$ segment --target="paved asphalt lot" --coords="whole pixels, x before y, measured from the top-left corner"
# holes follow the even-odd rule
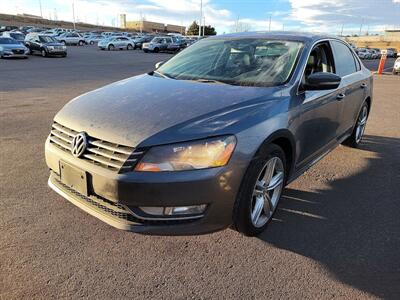
[[[375,78],[374,104],[361,149],[357,150],[340,146],[287,188],[275,218],[266,232],[257,238],[246,238],[231,230],[201,236],[177,237],[144,236],[117,230],[88,215],[47,188],[48,171],[44,161],[43,146],[55,113],[71,98],[111,82],[151,70],[155,62],[168,58],[169,54],[144,54],[140,51],[108,52],[97,51],[94,47],[70,47],[67,59],[31,57],[27,60],[0,60],[0,139],[1,143],[0,166],[0,299],[76,298],[81,297],[108,299],[139,298],[344,298],[350,299],[371,298],[400,299],[400,76],[385,75]]]

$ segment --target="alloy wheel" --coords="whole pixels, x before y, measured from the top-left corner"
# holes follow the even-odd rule
[[[285,173],[283,162],[279,157],[275,156],[268,160],[262,170],[257,180],[253,191],[251,207],[251,220],[253,225],[258,228],[264,226],[271,218],[276,208],[283,188]]]
[[[368,114],[368,110],[366,105],[363,106],[357,121],[356,133],[355,135],[357,145],[361,140],[363,136],[365,130]]]

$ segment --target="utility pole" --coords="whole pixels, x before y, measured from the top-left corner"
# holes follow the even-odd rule
[[[72,5],[73,19],[73,25],[74,31],[76,30],[75,17],[75,7],[74,2],[76,1],[72,0]]]
[[[41,0],[39,0],[40,14],[43,19],[42,7]]]
[[[344,24],[342,22],[341,33],[340,31],[340,36],[344,36],[343,35]]]
[[[203,15],[203,1],[201,0],[200,5],[200,15],[199,30],[199,34],[198,36],[200,39],[201,35],[201,26]]]
[[[203,18],[203,30],[202,35],[205,36],[205,15]]]
[[[362,28],[364,20],[363,18],[360,26],[359,35],[360,37],[361,35]]]
[[[269,21],[269,31],[271,31],[271,16],[270,14]]]

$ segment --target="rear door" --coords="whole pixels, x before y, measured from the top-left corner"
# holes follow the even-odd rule
[[[341,116],[340,133],[344,134],[352,129],[356,121],[361,105],[366,97],[366,95],[368,88],[368,82],[361,70],[361,66],[359,61],[351,49],[343,42],[336,40],[331,40],[330,43],[333,50],[335,67],[335,73],[342,78],[341,85],[344,90],[344,97],[341,101]]]

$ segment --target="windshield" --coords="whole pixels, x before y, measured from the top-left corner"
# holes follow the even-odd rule
[[[17,33],[10,33],[10,37],[11,37],[16,40],[21,41],[23,41],[25,37],[23,34]]]
[[[46,43],[57,42],[57,40],[50,36],[40,36],[39,38],[41,42]]]
[[[17,41],[13,40],[15,39],[9,38],[0,38],[0,44],[18,44]]]
[[[185,80],[192,80],[215,81],[238,85],[249,86],[270,86],[282,84],[288,80],[294,67],[296,60],[303,45],[301,42],[293,41],[258,39],[205,39],[198,42],[180,53],[161,66],[157,71],[171,78]]]

